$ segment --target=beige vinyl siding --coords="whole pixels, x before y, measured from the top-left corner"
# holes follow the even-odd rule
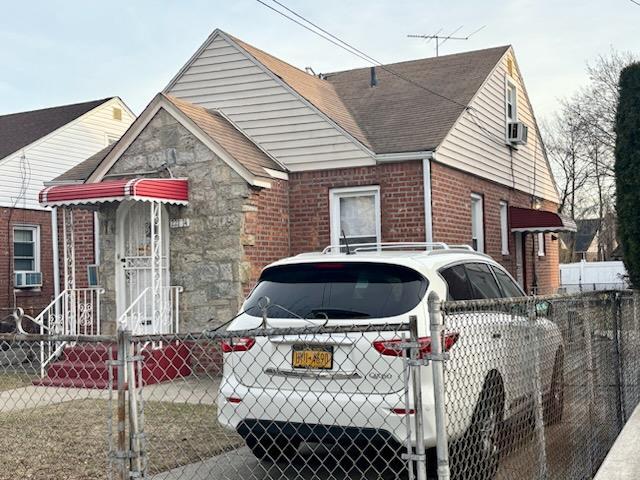
[[[337,168],[375,164],[374,160],[332,123],[256,64],[240,49],[218,34],[200,53],[171,85],[166,93],[203,107],[220,109],[241,129],[266,151],[292,171]]]
[[[521,75],[516,66],[512,50],[509,50],[478,92],[470,105],[473,111],[464,113],[436,150],[436,160],[445,164],[536,196],[558,202],[558,197],[536,125]],[[513,62],[513,78],[509,77],[517,87],[517,111],[518,121],[525,123],[529,129],[528,143],[520,146],[510,154],[506,142],[506,114],[505,93],[507,77],[507,62],[510,57]]]
[[[16,207],[43,210],[38,201],[38,194],[46,182],[60,175],[97,152],[107,145],[107,135],[119,138],[133,121],[133,117],[118,99],[113,99],[97,107],[84,115],[10,156],[0,161],[0,207],[12,206],[17,200]],[[113,106],[122,109],[122,120],[113,119]],[[27,182],[25,192],[21,195],[21,187],[23,174],[22,169],[26,172]]]

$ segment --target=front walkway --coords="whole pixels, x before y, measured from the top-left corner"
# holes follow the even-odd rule
[[[77,400],[90,399],[109,399],[109,390],[36,386],[27,386],[0,392],[0,413],[16,411],[53,405]],[[212,405],[216,403],[219,380],[208,378],[186,378],[163,383],[148,385],[143,388],[143,397],[145,401],[151,401],[192,404]],[[113,394],[115,399],[116,392],[114,390]]]

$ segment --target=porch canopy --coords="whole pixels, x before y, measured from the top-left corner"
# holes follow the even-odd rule
[[[69,184],[49,186],[39,193],[39,202],[44,206],[52,207],[65,206],[73,206],[97,204],[108,202],[118,202],[126,200],[148,201],[171,204],[184,205],[188,204],[188,180],[172,178],[137,178],[106,181],[84,184]]]
[[[572,219],[565,217],[553,212],[540,210],[516,207],[509,207],[509,221],[511,232],[534,233],[576,232],[576,224]]]

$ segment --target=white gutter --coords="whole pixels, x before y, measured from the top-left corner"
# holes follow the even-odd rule
[[[423,158],[422,162],[423,168],[423,181],[424,203],[425,238],[425,241],[429,243],[433,241],[432,209],[431,175],[430,161],[433,155],[429,158]]]
[[[416,151],[414,152],[406,152],[383,154],[375,154],[375,160],[381,163],[393,162],[397,162],[410,160],[431,159],[435,156],[433,151]]]

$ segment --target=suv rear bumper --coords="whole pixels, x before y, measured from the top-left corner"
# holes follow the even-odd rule
[[[218,396],[218,421],[222,426],[240,433],[250,425],[254,425],[258,428],[267,428],[273,429],[286,425],[287,431],[309,441],[318,441],[320,433],[326,433],[331,438],[342,438],[377,439],[391,441],[395,444],[406,444],[408,434],[406,414],[396,413],[392,410],[405,407],[404,391],[382,394],[372,394],[284,390],[249,387],[243,385],[233,376],[225,376],[221,384]],[[435,446],[435,421],[432,401],[433,395],[430,390],[423,392],[423,406],[425,447]],[[412,445],[415,442],[415,424],[414,415],[409,415]],[[294,433],[297,427],[300,433]]]

